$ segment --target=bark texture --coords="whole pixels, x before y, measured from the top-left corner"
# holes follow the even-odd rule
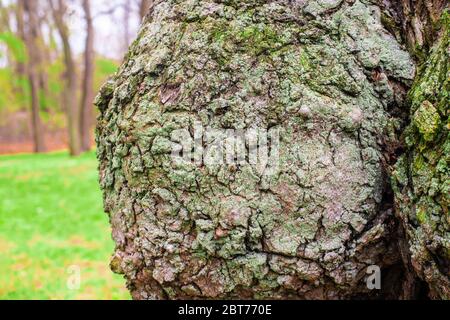
[[[396,198],[396,212],[406,233],[407,252],[401,252],[406,262],[429,286],[431,298],[449,299],[448,122],[448,15],[443,1],[375,1],[383,12],[369,2],[349,1],[270,2],[246,1],[242,7],[232,1],[158,1],[120,72],[103,89],[97,100],[101,112],[98,135],[101,180],[105,195],[105,207],[110,212],[117,248],[112,263],[113,270],[125,274],[134,298],[328,298],[375,297],[366,289],[363,277],[367,266],[375,264],[389,270],[391,288],[378,295],[385,297],[414,297],[397,287],[403,280],[394,270],[399,268],[396,227],[391,214],[389,188],[386,183],[386,167],[394,158],[396,132],[401,127],[404,93],[413,77],[414,69],[410,59],[387,31],[406,42],[415,59],[423,64],[407,101],[411,109],[411,123],[405,131],[406,151],[398,162],[392,179]],[[221,166],[213,170],[191,166],[176,166],[169,157],[171,132],[178,128],[192,128],[195,121],[216,128],[278,127],[282,132],[282,172],[275,177],[259,174],[247,166]]]
[[[383,24],[380,7],[369,1],[320,0],[300,1],[169,0],[156,1],[119,72],[102,89],[96,100],[100,113],[97,131],[98,156],[105,208],[110,216],[116,248],[111,264],[113,270],[126,276],[129,288],[136,299],[219,298],[286,298],[319,299],[370,298],[398,294],[402,278],[400,257],[395,239],[397,228],[393,215],[387,167],[392,161],[406,93],[416,74],[413,60]],[[170,134],[177,129],[192,129],[196,121],[206,127],[231,129],[276,128],[281,132],[280,173],[274,176],[256,172],[250,165],[206,167],[174,163],[171,158],[171,144],[179,142]],[[368,290],[365,280],[366,269],[377,264],[391,276],[381,292]]]
[[[403,36],[411,52],[412,52],[422,61],[427,60],[429,52],[435,45],[441,35],[442,24],[449,23],[442,19],[442,15],[445,9],[448,8],[448,0],[400,0],[397,5],[397,9],[399,9],[399,15],[402,27],[404,31]]]
[[[450,299],[450,218],[448,209],[450,197],[450,174],[449,163],[450,159],[449,118],[449,28],[450,20],[448,10],[433,14],[435,29],[415,27],[421,39],[436,39],[433,49],[423,51],[424,55],[419,55],[419,59],[425,61],[419,69],[418,76],[409,95],[409,100],[411,108],[411,123],[405,131],[406,151],[397,164],[394,174],[393,183],[396,195],[397,212],[406,232],[409,249],[406,255],[410,257],[408,263],[412,265],[419,276],[429,284],[429,297],[436,299]],[[440,5],[440,1],[436,1],[435,9]],[[427,4],[433,7],[433,0]]]

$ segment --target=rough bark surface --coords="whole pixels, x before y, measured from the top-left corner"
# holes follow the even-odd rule
[[[448,11],[441,11],[440,30],[435,30],[433,35],[427,36],[438,39],[421,68],[409,96],[409,100],[411,107],[411,123],[405,131],[406,151],[397,164],[393,179],[393,183],[396,195],[397,212],[406,232],[409,249],[406,255],[409,261],[419,276],[429,284],[429,297],[436,299],[450,299],[450,218],[448,209],[450,200],[450,172],[449,165],[450,159],[449,118],[449,49],[449,33],[450,17]]]
[[[410,56],[383,25],[380,7],[369,1],[351,0],[275,1],[235,0],[156,1],[120,70],[102,89],[96,100],[100,113],[97,131],[98,156],[105,208],[110,216],[116,248],[111,264],[113,270],[125,275],[134,299],[221,298],[286,298],[321,299],[372,298],[399,294],[402,277],[400,256],[397,246],[397,226],[394,219],[387,167],[394,159],[397,132],[401,127],[405,95],[415,76],[415,66]],[[280,172],[276,177],[257,172],[250,165],[206,167],[174,163],[171,158],[172,132],[177,129],[192,129],[196,121],[205,127],[235,129],[266,128],[280,130]],[[377,264],[391,276],[381,291],[370,291],[365,283],[366,269]]]
[[[400,0],[397,5],[399,9],[399,16],[402,27],[404,31],[403,37],[408,46],[410,51],[421,61],[428,59],[428,54],[435,45],[441,35],[442,23],[449,23],[442,19],[442,15],[444,11],[449,5],[447,0]]]

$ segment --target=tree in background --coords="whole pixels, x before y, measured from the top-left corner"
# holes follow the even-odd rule
[[[14,72],[12,75],[12,81],[14,93],[22,97],[25,95],[26,88],[23,83],[27,81],[26,66],[27,59],[26,47],[24,43],[23,20],[23,7],[10,3],[4,6],[0,0],[0,41],[7,45],[8,50],[6,51],[7,65],[10,65]],[[13,22],[14,18],[16,22],[17,33],[14,32]],[[23,99],[23,107],[28,108],[27,105]]]
[[[123,44],[124,47],[123,50],[125,53],[131,41],[131,33],[130,29],[131,11],[132,7],[130,2],[126,0],[123,4],[123,22],[124,32],[123,37],[124,35]]]
[[[91,132],[93,115],[93,98],[94,94],[93,90],[94,64],[95,60],[94,43],[94,32],[93,19],[91,11],[91,5],[90,0],[83,0],[82,6],[84,11],[86,26],[86,37],[84,57],[84,69],[82,87],[80,126],[81,142],[81,150],[86,151],[90,150],[92,146]]]
[[[65,68],[64,78],[65,82],[64,98],[63,99],[67,114],[67,122],[69,138],[69,151],[72,156],[76,156],[80,154],[82,150],[81,145],[80,122],[80,116],[81,114],[79,106],[77,102],[77,73],[76,66],[69,37],[70,36],[68,27],[65,20],[68,19],[68,7],[64,0],[49,0],[49,2],[56,28],[57,29],[62,43]]]
[[[139,0],[139,14],[142,20],[145,17],[153,3],[153,0]]]
[[[24,40],[25,38],[24,27],[24,19],[23,15],[24,10],[22,1],[18,1],[18,2],[15,9],[16,23],[17,29],[17,35],[20,39]],[[25,58],[23,59],[19,59],[16,64],[16,73],[19,78],[20,79],[24,79],[26,76],[26,69]],[[20,90],[19,94],[24,95],[24,91],[22,91],[22,87],[18,90]]]
[[[39,21],[37,16],[38,8],[37,10],[38,1],[18,0],[17,6],[17,13],[18,21],[23,21],[23,34],[21,29],[20,32],[27,47],[28,58],[27,71],[30,87],[31,97],[32,124],[35,152],[42,152],[46,151],[44,139],[44,134],[42,126],[42,121],[40,115],[41,106],[40,91],[40,78],[41,80],[40,74],[44,71],[42,48],[40,44],[41,39],[39,29],[40,31]]]
[[[11,24],[10,19],[9,10],[8,6],[5,6],[1,0],[0,1],[0,32],[3,34],[7,33],[11,33]],[[12,54],[10,52],[6,52],[7,59],[10,64],[10,57],[8,57]]]
[[[3,90],[0,94],[0,112],[8,117],[21,116],[20,111],[30,110],[30,125],[25,128],[21,125],[17,140],[8,136],[15,137],[15,133],[9,134],[7,120],[0,127],[1,141],[21,141],[31,133],[35,151],[43,152],[45,139],[54,139],[44,134],[47,130],[60,130],[63,126],[67,132],[70,152],[75,155],[92,148],[92,131],[95,118],[92,102],[95,89],[102,80],[97,76],[114,71],[122,53],[120,49],[115,53],[102,51],[96,56],[94,34],[99,26],[93,22],[101,16],[119,26],[123,24],[123,37],[119,44],[125,50],[135,33],[135,25],[148,6],[148,1],[135,1],[121,0],[97,2],[82,0],[73,1],[61,0],[39,0],[33,1],[9,0],[0,2],[0,40],[7,48],[6,55],[0,57],[0,63],[7,65],[0,67],[0,81]],[[71,19],[78,19],[78,23],[86,25],[83,49],[78,46],[78,35],[74,31]],[[98,37],[99,44],[105,39],[105,28]],[[65,140],[66,135],[59,132],[60,140]],[[97,59],[101,62],[97,67],[96,63]],[[30,14],[28,8],[34,8]]]

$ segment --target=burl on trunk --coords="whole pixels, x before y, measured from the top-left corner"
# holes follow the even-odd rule
[[[407,229],[409,224],[394,213],[394,196],[390,185],[391,167],[395,164],[401,144],[400,136],[408,117],[407,93],[416,75],[416,62],[394,31],[400,28],[401,9],[376,1],[340,0],[289,1],[231,0],[154,1],[120,70],[102,89],[96,100],[100,113],[97,129],[98,154],[105,209],[110,216],[116,248],[111,264],[113,271],[124,274],[134,299],[243,298],[349,299],[354,298],[406,298],[414,296],[414,277],[409,274],[412,264],[404,264],[401,254],[408,245],[399,245],[399,229]],[[371,290],[366,281],[367,271],[379,268],[383,277],[382,290]],[[231,159],[225,149],[231,138],[234,152]],[[196,153],[190,159],[191,146]]]

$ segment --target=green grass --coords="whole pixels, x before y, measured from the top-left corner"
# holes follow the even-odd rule
[[[102,211],[102,198],[97,182],[96,159],[92,152],[77,158],[71,158],[65,153],[51,153],[53,154],[4,156],[0,156],[0,299],[130,299],[124,280],[109,270],[109,259],[114,247],[111,238],[107,215]],[[70,290],[67,284],[71,276],[69,271],[71,266],[79,266],[81,273],[81,283],[79,290]]]

